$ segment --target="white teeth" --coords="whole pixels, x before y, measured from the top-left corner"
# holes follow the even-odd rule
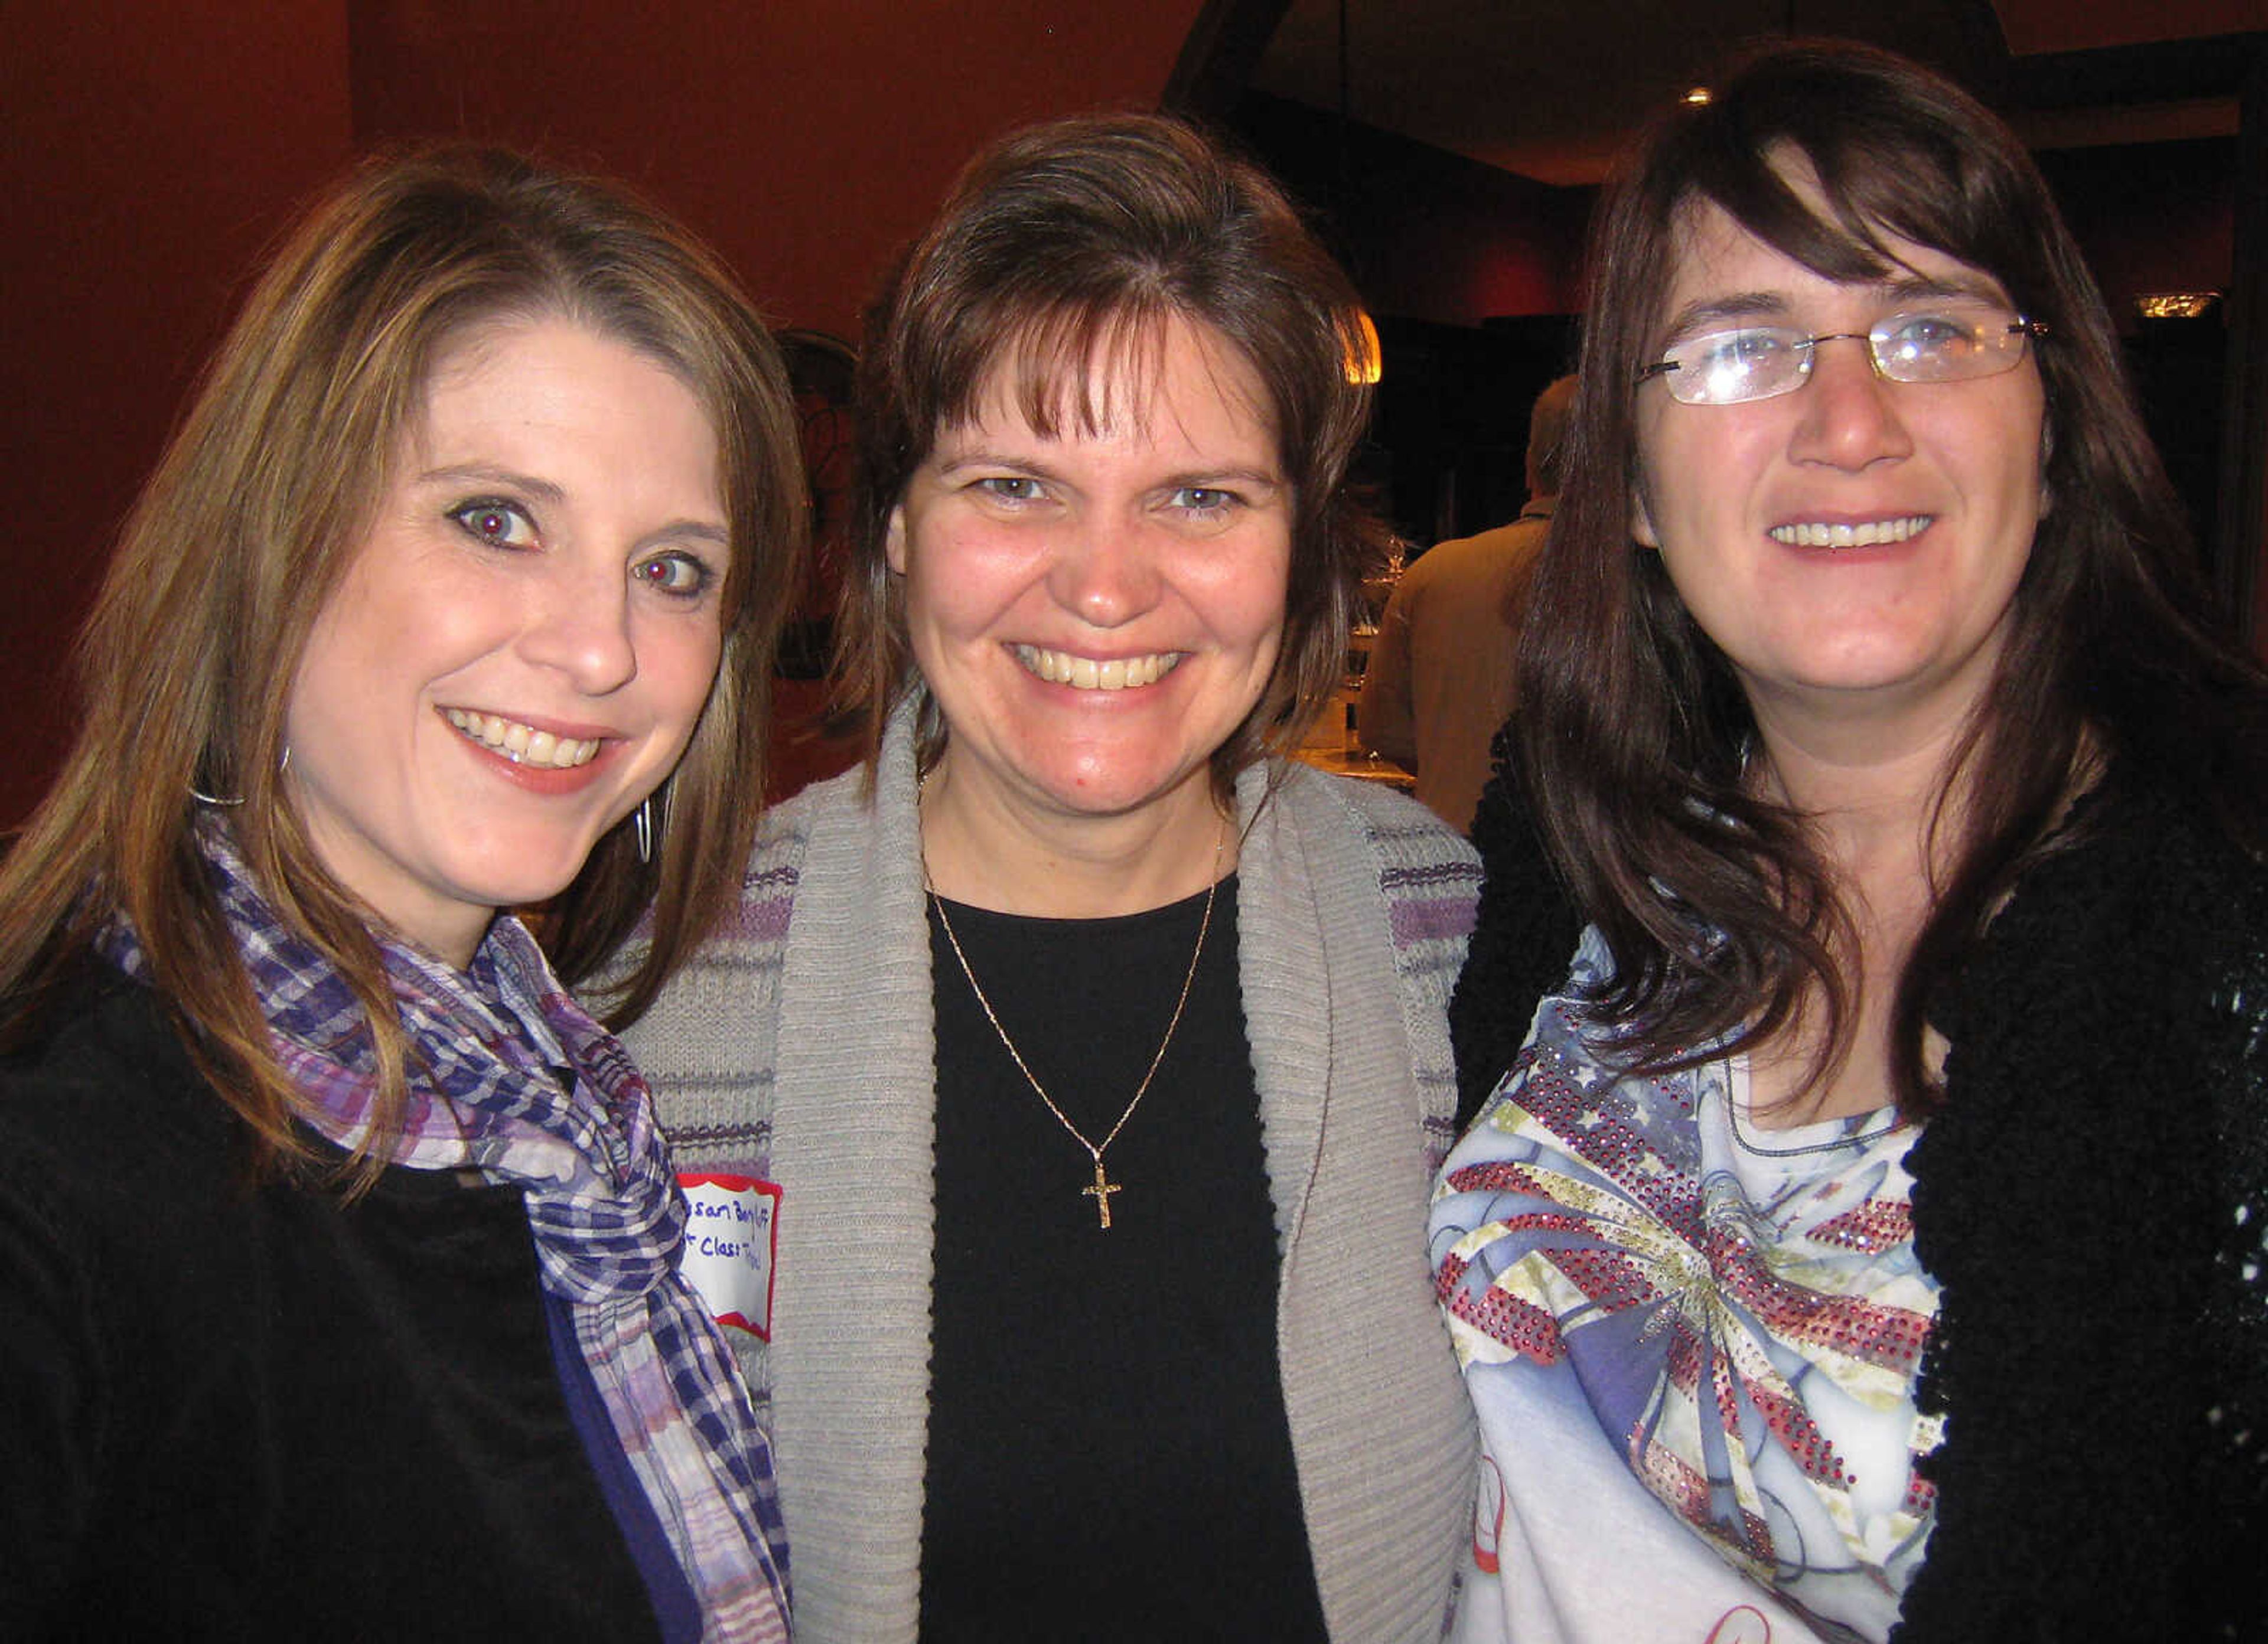
[[[500,716],[453,708],[444,710],[446,720],[464,735],[516,763],[554,768],[570,768],[585,765],[593,758],[600,746],[599,739],[569,739]]]
[[[1068,653],[1018,644],[1011,649],[1020,664],[1038,678],[1051,682],[1068,685],[1076,689],[1113,691],[1152,685],[1178,665],[1184,653],[1172,652],[1100,661]]]
[[[1815,548],[1847,548],[1905,541],[1920,533],[1933,523],[1933,516],[1911,516],[1856,524],[1799,523],[1773,527],[1768,534],[1775,540],[1785,545]]]

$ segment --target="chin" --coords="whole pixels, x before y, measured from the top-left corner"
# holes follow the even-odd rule
[[[1101,781],[1083,788],[1072,787],[1058,793],[1058,799],[1069,808],[1095,815],[1130,814],[1170,800],[1194,782],[1202,782],[1206,779],[1206,765],[1201,761],[1193,769],[1180,773],[1160,773],[1152,777],[1138,776]]]
[[[526,907],[545,903],[569,888],[588,862],[589,848],[540,851],[532,848],[508,861],[490,861],[468,869],[460,882],[473,893],[471,899],[498,909]]]

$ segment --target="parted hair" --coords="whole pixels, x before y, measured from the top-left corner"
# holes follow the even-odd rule
[[[886,559],[890,517],[941,431],[975,417],[990,386],[1001,381],[1035,429],[1099,429],[1119,404],[1141,403],[1105,379],[1152,368],[1169,323],[1179,319],[1215,333],[1256,374],[1294,506],[1285,635],[1276,668],[1256,708],[1211,759],[1214,786],[1223,795],[1239,770],[1292,738],[1322,709],[1340,674],[1359,576],[1383,545],[1382,529],[1344,482],[1368,423],[1371,390],[1348,367],[1366,349],[1359,301],[1344,275],[1271,178],[1188,122],[1168,116],[1130,114],[1058,120],[1014,131],[976,155],[960,174],[932,225],[903,255],[869,313],[858,376],[858,464],[850,554],[834,673],[836,704],[860,722],[870,773],[889,713],[911,694],[924,698],[924,764],[941,752],[945,736],[910,654],[901,586]]]
[[[720,674],[684,757],[653,803],[666,818],[653,862],[641,863],[627,823],[610,830],[545,923],[563,976],[585,975],[652,904],[652,949],[616,994],[618,1016],[636,1014],[734,895],[757,818],[771,659],[804,519],[792,399],[770,339],[723,265],[678,226],[614,186],[558,172],[505,151],[452,146],[372,160],[350,173],[298,220],[261,275],[124,526],[77,655],[85,721],[57,781],[0,870],[0,991],[11,1034],[25,1031],[53,984],[114,915],[132,921],[158,991],[202,1071],[252,1128],[262,1166],[306,1157],[291,1086],[268,1053],[263,1019],[191,840],[205,795],[219,800],[237,848],[270,905],[333,962],[362,1002],[377,1053],[382,1104],[355,1180],[368,1181],[401,1113],[405,1044],[370,926],[375,917],[317,860],[280,769],[291,687],[314,623],[363,540],[393,466],[424,414],[428,375],[452,345],[490,326],[560,318],[624,344],[684,382],[713,426],[731,551],[722,591]]]
[[[1745,778],[1756,726],[1731,666],[1687,612],[1655,554],[1633,542],[1638,370],[1659,354],[1664,304],[1693,214],[1713,203],[1751,235],[1829,279],[1874,283],[1896,270],[1890,235],[1940,251],[1992,275],[2020,312],[2048,326],[2034,353],[2044,387],[2046,502],[1994,675],[1933,798],[1939,860],[1950,862],[1897,987],[1891,1023],[1895,1097],[1910,1117],[1927,1115],[1941,1097],[1924,1061],[1925,1009],[2018,876],[2046,848],[2078,789],[2148,767],[2193,783],[2241,846],[2262,849],[2262,673],[2218,625],[2181,510],[2131,400],[2109,314],[2037,170],[2013,132],[1968,94],[1924,67],[1864,46],[1818,43],[1777,47],[1738,67],[1705,106],[1681,107],[1653,127],[1601,202],[1590,248],[1585,329],[1565,487],[1532,600],[1552,617],[1525,630],[1515,736],[1520,778],[1550,852],[1612,950],[1616,974],[1601,1009],[1626,1030],[1640,1062],[1676,1066],[1713,1042],[1756,1046],[1791,1027],[1808,993],[1823,1001],[1827,1036],[1815,1075],[1848,1053],[1855,943],[1848,909],[1803,816],[1758,798]],[[1792,166],[1817,178],[1817,209],[1788,184]]]

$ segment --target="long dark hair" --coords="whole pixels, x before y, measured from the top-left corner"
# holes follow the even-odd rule
[[[770,664],[803,525],[793,406],[770,339],[723,266],[670,221],[611,186],[559,173],[501,150],[450,148],[374,160],[349,176],[301,218],[259,280],[126,525],[78,655],[87,713],[57,782],[0,869],[0,1028],[26,1031],[55,981],[114,915],[130,919],[184,1041],[223,1099],[247,1123],[261,1163],[305,1155],[295,1090],[269,1052],[263,1017],[192,841],[200,791],[225,799],[233,840],[268,900],[336,967],[363,1005],[379,1067],[379,1105],[357,1180],[374,1171],[403,1098],[406,1045],[364,907],[322,867],[291,804],[278,766],[291,685],[312,628],[357,549],[401,443],[423,413],[428,372],[452,341],[488,323],[557,316],[621,341],[680,378],[711,422],[730,540],[719,678],[685,755],[654,801],[669,818],[653,862],[641,862],[626,821],[604,836],[549,922],[562,973],[571,979],[598,963],[652,903],[654,940],[624,991],[635,1011],[733,899],[755,824]]]
[[[1538,574],[1522,650],[1518,760],[1546,844],[1613,952],[1616,975],[1599,1006],[1645,1066],[1678,1066],[1716,1041],[1754,1049],[1789,1029],[1815,988],[1827,1027],[1815,1078],[1850,1048],[1852,932],[1837,882],[1802,815],[1755,796],[1743,777],[1755,722],[1731,666],[1691,618],[1658,561],[1630,539],[1638,471],[1634,385],[1656,334],[1690,213],[1712,203],[1759,240],[1837,282],[1878,282],[1896,266],[1886,236],[1934,248],[1994,276],[2020,311],[2050,327],[2036,355],[2045,393],[2047,507],[2020,583],[1996,671],[1934,796],[1937,859],[1949,864],[1899,981],[1890,1020],[1895,1097],[1907,1115],[1926,1116],[1942,1097],[1923,1061],[1924,1008],[2084,784],[2169,768],[2198,792],[2242,848],[2263,850],[2263,674],[2217,628],[2183,517],[2126,390],[2110,317],[2035,165],[2011,131],[1966,93],[1918,65],[1867,47],[1820,43],[1778,48],[1740,68],[1707,106],[1680,109],[1653,128],[1602,202],[1593,235],[1585,333],[1566,487]],[[1821,203],[1815,209],[1786,180],[1792,163],[1815,173]]]
[[[1100,415],[1094,364],[1142,368],[1175,319],[1211,328],[1247,361],[1259,380],[1294,505],[1289,590],[1282,654],[1258,705],[1211,761],[1217,792],[1271,745],[1314,720],[1340,675],[1359,576],[1383,541],[1380,526],[1343,481],[1368,422],[1371,391],[1348,368],[1363,344],[1359,301],[1345,276],[1272,179],[1189,124],[1168,116],[1130,114],[1057,120],[1010,133],[972,159],[954,183],[936,220],[904,257],[869,315],[858,380],[858,462],[851,550],[836,672],[837,703],[862,720],[870,769],[888,712],[922,685],[908,644],[901,593],[885,555],[889,517],[942,429],[973,415],[995,371],[1003,370],[1035,429]],[[941,752],[942,727],[924,726],[925,754]]]

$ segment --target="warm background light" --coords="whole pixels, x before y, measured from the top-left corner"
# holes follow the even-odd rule
[[[2154,293],[2139,295],[2133,299],[2135,311],[2141,318],[2148,319],[2198,319],[2206,313],[2220,297],[2218,291]]]
[[[1380,381],[1382,375],[1382,356],[1379,334],[1373,320],[1367,312],[1359,312],[1355,315],[1359,335],[1350,338],[1345,364],[1346,379],[1352,383],[1373,385]]]

